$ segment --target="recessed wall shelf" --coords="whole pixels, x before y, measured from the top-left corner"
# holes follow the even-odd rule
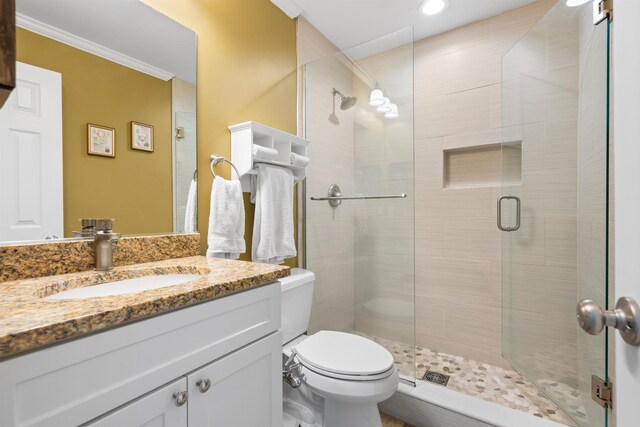
[[[519,185],[522,181],[522,145],[521,141],[493,144],[444,150],[443,155],[443,187],[447,189],[489,187],[505,185]]]
[[[265,163],[288,168],[292,170],[295,181],[300,181],[306,177],[306,167],[296,167],[291,164],[291,153],[307,157],[307,146],[310,141],[256,122],[250,121],[229,126],[231,134],[231,160],[239,172],[232,171],[232,179],[240,179],[244,192],[250,191],[249,175],[255,175],[256,171],[254,167],[255,163]],[[273,160],[253,160],[253,144],[277,150],[277,158]]]

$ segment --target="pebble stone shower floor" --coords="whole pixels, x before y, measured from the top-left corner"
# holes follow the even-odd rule
[[[416,347],[414,363],[411,346],[354,332],[365,336],[379,343],[393,354],[396,365],[401,372],[413,372],[415,363],[417,379],[422,379],[427,369],[451,376],[447,388],[511,408],[566,425],[575,427],[576,423],[548,398],[528,379],[514,370],[507,369],[444,353],[433,351],[420,347]],[[569,387],[550,382],[547,387],[553,389],[555,399],[561,399],[565,398],[575,419],[586,419],[582,408],[570,402],[577,401],[574,391]]]

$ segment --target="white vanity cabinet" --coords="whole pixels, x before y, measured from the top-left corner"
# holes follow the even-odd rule
[[[5,427],[63,427],[82,425],[101,427],[152,425],[205,427],[211,425],[230,427],[282,427],[282,412],[280,306],[280,286],[276,283],[259,287],[129,324],[22,355],[0,361],[0,426]],[[178,407],[174,393],[182,391],[189,393],[186,402]],[[208,390],[199,382],[200,378],[211,380]]]

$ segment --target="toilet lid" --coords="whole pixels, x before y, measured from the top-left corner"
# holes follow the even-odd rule
[[[351,376],[364,376],[380,374],[388,371],[395,366],[392,355],[385,348],[371,340],[357,335],[334,331],[321,331],[314,334],[296,346],[297,355],[301,362],[309,365],[325,372]]]

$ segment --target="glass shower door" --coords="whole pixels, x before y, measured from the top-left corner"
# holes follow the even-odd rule
[[[363,335],[381,344],[392,353],[401,375],[408,381],[415,382],[414,255],[413,86],[413,33],[410,28],[350,49],[323,57],[304,66],[305,137],[311,141],[308,149],[312,164],[307,168],[306,189],[306,267],[316,274],[313,308],[309,328],[310,333],[323,329],[338,330]],[[394,106],[385,111],[378,111],[370,102],[372,91],[379,87]],[[335,183],[345,198],[339,205],[316,199],[326,197]]]
[[[196,231],[197,225],[197,220],[185,221],[185,217],[188,213],[195,217],[197,210],[193,205],[191,210],[187,208],[191,187],[196,185],[197,152],[196,145],[196,114],[187,112],[175,112],[175,125],[177,130],[176,134],[174,150],[174,232],[192,232]],[[197,199],[192,202],[197,204]]]
[[[549,11],[541,21],[503,57],[502,106],[503,110],[502,197],[497,203],[497,220],[502,232],[503,331],[503,351],[506,359],[533,382],[580,426],[602,426],[607,424],[607,412],[591,399],[591,376],[607,379],[607,335],[590,336],[579,329],[575,316],[576,303],[583,298],[594,298],[604,307],[608,302],[608,238],[609,224],[608,165],[611,149],[608,136],[608,66],[609,24],[607,20],[594,27],[591,3],[578,7],[567,7],[563,0]]]

